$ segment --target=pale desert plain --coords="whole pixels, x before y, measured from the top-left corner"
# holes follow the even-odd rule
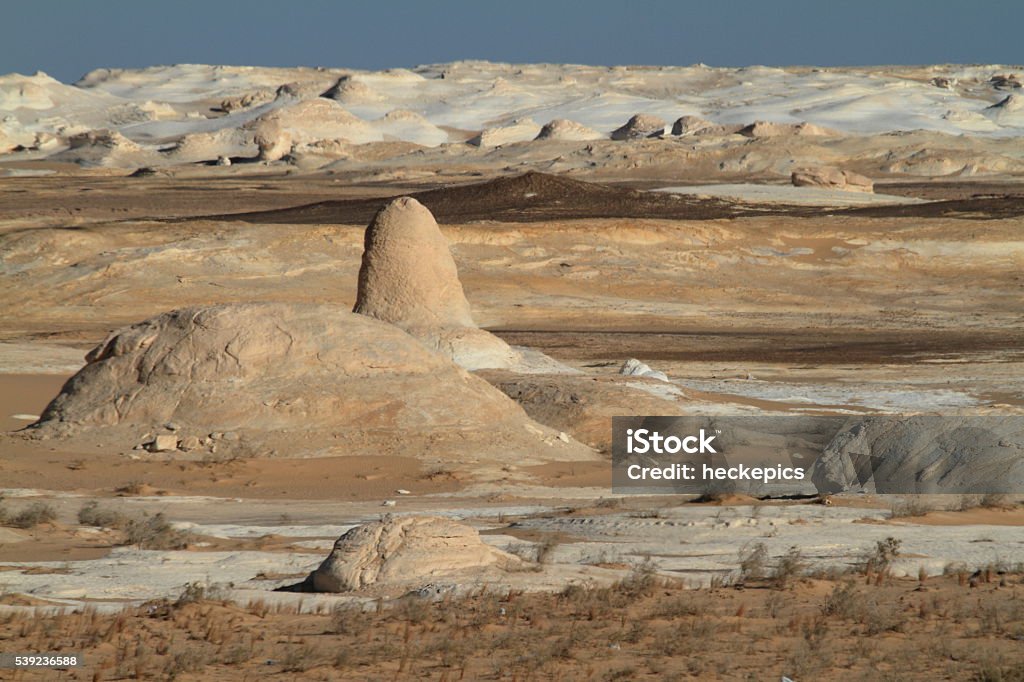
[[[612,492],[612,416],[1024,416],[1024,67],[995,65],[839,68],[612,67],[458,62],[382,71],[187,65],[93,72],[68,85],[41,73],[0,78],[0,652],[84,652],[86,665],[59,671],[0,671],[3,679],[624,680],[719,679],[1024,680],[1024,495],[1024,457],[1017,439],[999,494],[885,495],[853,485],[832,494],[637,495]]]

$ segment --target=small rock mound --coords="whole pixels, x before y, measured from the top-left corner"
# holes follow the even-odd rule
[[[190,163],[213,160],[221,156],[231,156],[244,154],[250,149],[252,145],[245,135],[236,129],[222,129],[217,131],[190,133],[185,135],[176,142],[172,148],[161,153],[177,163]],[[263,141],[264,146],[268,147],[273,145],[268,139]],[[288,152],[285,148],[282,154]]]
[[[857,191],[867,193],[873,193],[873,181],[868,177],[849,171],[825,167],[818,167],[802,170],[794,171],[791,176],[792,185],[798,187],[812,187],[848,191]]]
[[[466,368],[506,367],[515,362],[516,354],[500,339],[476,327],[448,243],[429,210],[412,197],[402,197],[392,201],[375,216],[366,230],[354,312],[394,324]]]
[[[633,116],[622,126],[611,133],[611,139],[617,141],[659,136],[664,134],[667,126],[666,122],[657,116],[639,113]]]
[[[712,122],[697,116],[689,115],[678,118],[672,125],[671,134],[677,136],[695,133],[700,130],[706,129],[715,126]]]
[[[292,145],[292,136],[276,124],[268,123],[260,127],[255,134],[254,140],[259,150],[259,160],[269,162],[276,161],[282,158],[290,152]]]
[[[1024,96],[1016,94],[1010,94],[999,102],[986,108],[990,110],[1017,111],[1024,109]]]
[[[259,135],[273,140],[287,136],[289,143],[306,143],[324,139],[343,139],[355,144],[381,141],[384,137],[370,123],[352,114],[335,101],[319,97],[297,100],[290,97],[283,97],[280,106],[250,121],[243,128],[255,133],[259,143]]]
[[[530,118],[514,120],[507,125],[484,130],[469,140],[468,144],[484,148],[488,148],[532,140],[536,138],[542,128]]]
[[[683,116],[673,123],[671,134],[675,136],[691,135],[696,136],[724,136],[736,134],[745,127],[740,124],[719,125],[696,116]]]
[[[257,90],[236,95],[223,99],[220,104],[220,109],[226,113],[246,109],[275,100],[276,92],[270,88],[262,88]]]
[[[523,564],[520,559],[483,543],[477,531],[469,526],[449,518],[422,516],[407,516],[399,518],[388,518],[358,526],[348,531],[337,540],[331,553],[308,578],[304,586],[312,591],[336,593],[371,588],[417,588],[440,578],[458,578],[470,571],[477,580],[486,569],[506,570]]]
[[[755,138],[764,138],[794,136],[838,136],[839,132],[805,122],[794,124],[757,121],[740,129],[738,133],[746,137]]]
[[[630,358],[620,367],[619,374],[627,376],[637,376],[654,379],[667,382],[669,377],[664,373],[653,369],[648,365],[634,358]]]
[[[606,137],[599,132],[574,121],[566,119],[554,119],[543,126],[541,130],[535,139],[540,140],[556,140],[579,141],[594,140]]]
[[[353,76],[347,75],[342,77],[329,89],[323,93],[322,97],[335,100],[343,104],[356,104],[373,103],[383,101],[385,98],[371,88],[364,82]]]

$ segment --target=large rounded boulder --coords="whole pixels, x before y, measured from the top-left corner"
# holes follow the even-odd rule
[[[451,518],[424,516],[396,517],[391,517],[354,527],[338,539],[329,555],[309,577],[304,586],[314,592],[345,592],[373,588],[417,588],[439,579],[458,579],[468,573],[477,581],[484,577],[489,569],[496,572],[521,566],[523,561],[484,543],[475,529]]]

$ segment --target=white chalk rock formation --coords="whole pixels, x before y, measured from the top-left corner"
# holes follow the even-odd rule
[[[469,140],[468,144],[484,148],[489,148],[532,140],[536,138],[542,128],[530,118],[513,120],[508,125],[485,129]]]
[[[796,136],[839,136],[838,132],[833,130],[805,122],[795,124],[760,121],[755,122],[740,129],[738,133],[746,137],[755,138],[787,137]]]
[[[827,189],[873,193],[873,181],[868,177],[849,171],[826,167],[816,167],[795,171],[791,175],[791,183],[797,187],[811,187]]]
[[[354,312],[394,324],[467,369],[509,367],[517,361],[517,353],[497,337],[476,327],[447,241],[429,210],[413,198],[402,197],[392,201],[376,215],[366,230]]]
[[[669,377],[664,373],[653,369],[648,365],[634,358],[630,358],[624,362],[619,371],[619,375],[632,376],[637,376],[654,379],[667,382]]]
[[[440,578],[458,578],[471,571],[476,579],[487,569],[503,570],[521,565],[521,560],[482,542],[477,531],[469,526],[449,518],[422,516],[408,516],[399,518],[390,518],[361,525],[349,530],[337,540],[331,553],[310,576],[307,584],[315,592],[344,592],[373,587],[399,587],[403,589],[415,588]]]
[[[882,493],[1017,493],[1024,485],[1024,416],[915,416],[901,418],[883,417],[852,418],[836,434],[812,467],[811,479],[820,492],[830,493],[867,488]]]
[[[671,135],[678,136],[689,134],[693,134],[699,131],[713,127],[715,124],[698,116],[688,115],[679,118],[672,124]]]
[[[999,124],[1019,127],[1024,127],[1024,96],[1017,94],[1011,94],[999,102],[985,109],[983,113]]]
[[[611,140],[626,140],[658,136],[664,134],[668,124],[662,119],[656,116],[641,113],[633,116],[622,126],[611,133]]]
[[[266,162],[270,162],[279,160],[289,153],[292,145],[292,139],[290,134],[276,125],[268,125],[260,127],[255,134],[255,142],[259,150],[259,159]]]
[[[237,304],[176,310],[115,332],[87,355],[87,365],[67,382],[28,434],[37,437],[88,437],[97,443],[121,448],[140,444],[172,422],[179,439],[212,437],[220,455],[236,451],[241,457],[278,453],[296,457],[338,454],[395,454],[416,457],[441,452],[453,462],[465,457],[502,460],[511,450],[564,459],[589,458],[581,445],[553,443],[555,434],[532,423],[518,406],[484,380],[461,369],[394,326],[329,305]],[[220,440],[210,434],[236,432],[239,438]]]
[[[684,116],[674,121],[671,131],[672,136],[696,136],[703,137],[726,136],[739,133],[745,126],[737,124],[720,125],[696,116]]]
[[[134,162],[146,156],[141,147],[118,132],[106,129],[99,129],[68,136],[68,148],[50,157],[55,160],[77,163],[84,166],[122,167],[128,164],[129,159]]]
[[[359,104],[376,103],[384,101],[385,97],[371,88],[362,80],[355,76],[347,75],[340,78],[335,84],[321,95],[322,97],[335,100],[343,104]]]
[[[535,139],[540,140],[552,140],[583,141],[601,139],[605,137],[602,133],[574,121],[563,119],[554,119],[543,126]]]

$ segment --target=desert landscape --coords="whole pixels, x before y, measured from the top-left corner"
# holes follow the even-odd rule
[[[746,68],[595,66],[466,61],[380,71],[192,65],[96,70],[69,84],[40,73],[0,78],[0,652],[81,652],[86,663],[63,670],[0,670],[14,679],[625,680],[716,679],[1021,680],[1024,665],[1024,67],[1001,65]],[[892,495],[829,470],[783,494],[747,489],[700,495],[623,493],[612,486],[612,418],[652,416],[784,418],[804,443],[817,419],[949,418],[947,431],[920,435],[994,458],[965,494],[938,494],[934,480],[969,480],[973,462],[922,450],[908,456],[922,487]],[[991,443],[967,428],[975,417],[995,422]],[[815,443],[848,458],[829,432]]]

